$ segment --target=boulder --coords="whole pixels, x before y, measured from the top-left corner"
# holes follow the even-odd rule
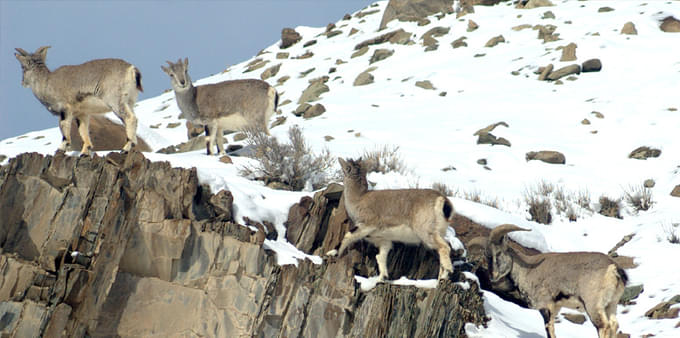
[[[670,308],[674,305],[680,303],[680,295],[676,295],[669,300],[660,303],[655,306],[646,312],[644,316],[654,319],[665,319],[678,318],[680,311],[679,307]]]
[[[295,57],[292,58],[294,59],[306,59],[310,58],[314,56],[314,53],[310,51],[306,51],[306,52],[302,54]]]
[[[557,28],[556,26],[552,25],[536,25],[531,29],[538,30],[538,39],[542,39],[544,43],[555,41],[559,40],[559,34],[554,33]]]
[[[560,60],[562,62],[570,61],[574,61],[577,59],[576,56],[576,51],[577,45],[574,43],[569,43],[568,45],[563,47],[562,50],[562,54]]]
[[[662,150],[654,148],[651,148],[647,146],[642,146],[637,148],[630,153],[628,157],[632,159],[645,160],[649,158],[655,158],[660,156]]]
[[[393,55],[394,54],[394,50],[386,49],[376,49],[371,57],[369,61],[369,65],[376,62],[381,61]]]
[[[572,323],[580,325],[586,322],[586,317],[582,314],[566,313],[562,315],[565,319]]]
[[[504,37],[501,35],[500,35],[490,39],[485,45],[485,47],[493,47],[499,44],[500,43],[504,43],[505,41]]]
[[[553,64],[549,64],[540,71],[540,74],[538,78],[539,81],[543,81],[547,80],[553,69]]]
[[[272,66],[268,68],[264,71],[262,73],[259,77],[263,80],[276,76],[280,70],[281,64],[279,63],[278,65]]]
[[[670,195],[674,197],[680,197],[680,185],[676,185],[671,192]]]
[[[479,25],[475,22],[472,20],[468,20],[468,23],[467,32],[471,32],[474,31],[479,28]]]
[[[540,151],[536,152],[532,151],[525,154],[526,161],[534,160],[538,160],[542,161],[546,163],[555,164],[565,164],[566,162],[565,156],[561,153],[556,151]]]
[[[199,124],[195,124],[190,121],[187,120],[185,124],[185,125],[187,129],[187,139],[191,139],[204,133],[204,126]]]
[[[206,141],[205,137],[194,137],[185,142],[174,145],[171,145],[164,148],[158,150],[157,153],[167,154],[171,154],[180,153],[198,150],[202,149],[206,149]]]
[[[411,33],[407,32],[400,28],[400,29],[395,30],[364,41],[358,44],[354,48],[354,50],[359,50],[363,48],[363,47],[380,44],[387,42],[395,44],[406,44],[410,41]]]
[[[517,5],[517,8],[527,9],[531,9],[541,7],[555,6],[554,5],[550,0],[529,0],[527,1],[519,1]]]
[[[291,28],[285,28],[282,30],[281,37],[281,43],[280,48],[284,49],[289,47],[296,43],[302,39],[301,35],[293,29]]]
[[[468,39],[464,36],[461,37],[455,40],[451,43],[451,45],[454,49],[457,48],[462,47],[466,47],[468,46],[466,42],[465,43],[465,39]]]
[[[383,16],[378,29],[380,30],[386,27],[387,23],[395,19],[402,21],[418,21],[424,19],[428,16],[439,13],[450,14],[454,12],[453,6],[454,0],[390,0],[383,14]]]
[[[428,90],[434,90],[435,88],[429,80],[425,80],[423,81],[416,81],[415,86]]]
[[[277,85],[281,85],[285,83],[286,81],[290,79],[290,77],[289,75],[285,75],[277,79]],[[283,103],[278,106],[284,105]]]
[[[438,26],[440,27],[435,27],[431,29],[426,32],[421,36],[421,40],[423,40],[423,44],[424,46],[436,49],[438,42],[436,38],[443,36],[449,33],[451,27],[444,27]]]
[[[320,104],[311,105],[308,103],[303,103],[292,113],[297,116],[301,116],[307,119],[319,116],[323,114],[326,110],[324,106]]]
[[[369,72],[373,70],[366,70],[358,75],[354,81],[352,86],[361,86],[370,84],[374,82],[374,76]]]
[[[596,58],[594,59],[590,59],[582,63],[582,67],[581,71],[585,73],[586,72],[597,72],[601,70],[602,66],[601,60]]]
[[[115,150],[121,150],[127,141],[127,137],[124,125],[116,123],[101,115],[95,115],[90,118],[89,132],[94,151]],[[74,119],[71,128],[71,150],[82,150],[83,142],[78,131],[78,128]],[[136,149],[143,152],[148,152],[153,151],[143,138],[137,135],[137,141]]]
[[[506,122],[502,121],[500,122],[494,123],[477,131],[472,135],[476,136],[479,135],[486,134],[492,131],[499,126],[503,126],[507,128],[509,128],[509,126]]]
[[[672,16],[666,16],[662,21],[660,28],[663,32],[680,32],[680,20],[679,20]]]
[[[506,139],[502,137],[497,137],[491,133],[496,127],[501,126],[510,127],[506,122],[501,121],[490,125],[477,131],[473,135],[478,137],[477,144],[481,144],[502,145],[506,146],[511,147],[511,143]]]
[[[367,53],[369,49],[369,47],[367,46],[363,46],[363,47],[355,51],[351,56],[351,58],[353,58],[361,56]]]
[[[484,134],[480,134],[478,137],[477,144],[481,144],[502,145],[510,147],[511,147],[511,142],[506,139],[502,137],[497,137],[494,135],[490,133],[486,133]]]
[[[303,92],[300,97],[298,101],[299,104],[307,102],[318,101],[321,94],[330,91],[329,87],[324,83],[328,81],[328,76],[324,76],[316,79],[309,80],[309,85]]]
[[[630,22],[626,22],[628,23],[625,23],[621,30],[620,34],[631,35],[637,35],[637,31],[635,26],[634,23]]]
[[[525,29],[531,28],[533,27],[529,24],[520,24],[522,25],[513,26],[511,29],[514,31],[521,31]]]
[[[637,297],[644,291],[644,286],[641,284],[637,285],[626,286],[619,302],[619,304],[625,305],[629,305],[633,303],[633,300],[638,298]]]
[[[246,65],[247,69],[243,72],[245,73],[254,71],[263,67],[270,61],[268,60],[264,60],[260,58],[257,58]]]
[[[563,67],[551,72],[547,77],[548,80],[555,81],[560,79],[566,76],[574,74],[580,74],[581,70],[581,69],[580,65],[576,64],[575,64]]]
[[[274,122],[272,122],[269,128],[270,128],[270,130],[275,127],[282,125],[286,122],[287,119],[286,116],[277,116]]]
[[[456,8],[456,18],[459,18],[468,14],[470,14],[475,13],[474,6],[478,0],[460,0]]]

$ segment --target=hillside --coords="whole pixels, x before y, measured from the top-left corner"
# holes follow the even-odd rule
[[[285,49],[278,43],[263,49],[260,54],[198,81],[197,85],[241,78],[265,78],[281,95],[280,113],[272,119],[272,135],[285,142],[290,126],[299,125],[314,151],[328,150],[333,156],[354,157],[381,147],[395,148],[409,170],[368,175],[376,189],[432,186],[435,182],[449,187],[457,213],[489,228],[509,222],[534,230],[512,238],[527,246],[544,252],[589,251],[607,252],[627,235],[633,236],[617,253],[634,258],[637,267],[627,270],[631,285],[644,285],[644,290],[630,305],[619,305],[617,315],[621,331],[634,336],[672,337],[678,335],[678,319],[650,319],[644,315],[649,309],[680,294],[680,263],[675,259],[680,253],[680,198],[670,194],[680,189],[680,98],[680,34],[661,31],[661,21],[668,16],[680,17],[680,3],[673,1],[554,1],[555,6],[519,10],[509,3],[474,7],[474,13],[429,16],[427,21],[413,22],[390,21],[385,29],[377,31],[388,1],[380,1],[326,27],[295,27],[302,40]],[[317,252],[298,250],[283,235],[291,206],[315,192],[290,192],[274,190],[240,175],[239,169],[255,160],[230,153],[233,165],[205,155],[205,149],[166,155],[155,151],[187,141],[187,129],[174,100],[174,93],[169,91],[138,103],[135,109],[139,119],[138,133],[153,151],[143,155],[153,162],[168,161],[172,167],[196,168],[197,179],[214,193],[227,189],[233,197],[233,220],[244,225],[248,220],[272,223],[279,236],[261,241],[262,247],[276,252],[277,263],[287,270],[300,261],[311,269],[328,264]],[[545,335],[539,312],[523,309],[484,291],[484,307],[491,320],[486,328],[467,325],[467,335],[474,337],[532,337]],[[62,138],[57,127],[0,141],[0,164],[6,165],[20,153],[33,152],[52,155]],[[539,81],[540,71],[552,63],[554,70],[593,59],[601,61],[601,70],[569,75],[554,81]],[[326,111],[317,116],[296,116],[301,94],[309,87],[326,88],[312,104],[322,104]],[[587,320],[582,326],[562,319],[556,326],[558,335],[576,337],[596,336],[595,328]],[[533,222],[530,207],[545,201],[551,216],[550,225]],[[650,196],[652,203],[647,211],[626,202],[626,193]],[[532,159],[541,151],[559,152],[564,157],[555,164]],[[619,202],[619,217],[608,217],[600,213],[607,199]],[[400,29],[406,32],[391,41],[374,44],[364,42]],[[633,22],[637,34],[622,34],[625,23]],[[562,53],[572,42],[576,47],[573,58]],[[238,133],[228,135],[229,143],[247,146],[247,141],[234,141]],[[362,85],[355,85],[356,78],[371,79]],[[632,154],[641,147],[648,147],[651,151]],[[167,76],[160,71],[143,76]],[[101,158],[110,152],[97,152]]]

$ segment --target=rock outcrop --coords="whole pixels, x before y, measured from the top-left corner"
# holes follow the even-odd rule
[[[485,321],[479,289],[474,282],[464,283],[460,273],[431,290],[382,284],[369,292],[359,291],[354,275],[376,275],[375,261],[368,245],[358,243],[343,257],[329,259],[318,265],[307,260],[295,265],[278,266],[274,253],[263,248],[267,226],[250,221],[251,227],[235,224],[231,218],[231,194],[224,190],[215,195],[199,184],[196,170],[175,168],[164,162],[149,162],[140,152],[126,154],[112,153],[104,157],[43,156],[35,153],[21,154],[0,168],[0,211],[3,225],[0,229],[0,334],[11,336],[81,337],[90,336],[218,336],[226,337],[297,336],[462,336],[465,322],[481,324]],[[341,186],[332,186],[314,198],[293,207],[289,217],[287,237],[305,251],[318,254],[339,244],[340,236],[350,227],[340,202]],[[426,256],[435,254],[423,248],[396,247],[391,254],[390,271],[416,278],[436,276],[439,262]]]
[[[672,16],[666,16],[662,21],[660,28],[663,32],[668,32],[672,33],[676,32],[680,32],[680,20]]]
[[[286,28],[282,29],[281,37],[281,41],[280,48],[284,49],[289,47],[296,43],[302,39],[301,35],[298,32],[291,28]]]
[[[127,141],[126,131],[123,125],[114,122],[103,116],[95,116],[90,117],[89,131],[94,151],[113,150],[121,150]],[[81,138],[75,121],[73,121],[71,128],[71,150],[81,150],[83,142]],[[138,142],[136,146],[138,151],[147,152],[152,150],[141,136],[137,135]]]
[[[448,14],[453,13],[453,0],[390,0],[383,14],[379,29],[382,29],[386,27],[387,23],[395,19],[402,21],[418,21],[426,19],[427,16],[440,13]]]

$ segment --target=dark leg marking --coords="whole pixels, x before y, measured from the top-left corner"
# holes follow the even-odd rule
[[[545,324],[547,324],[550,320],[551,314],[550,316],[550,311],[547,309],[540,309],[539,311],[543,318]]]

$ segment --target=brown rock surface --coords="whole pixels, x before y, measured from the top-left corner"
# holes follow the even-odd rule
[[[596,58],[595,59],[591,59],[587,60],[582,63],[582,72],[597,72],[601,70],[602,68],[602,64],[600,60]]]
[[[526,153],[526,161],[535,160],[539,160],[547,163],[554,164],[565,164],[566,160],[565,161],[565,157],[562,153],[555,151],[541,151],[535,152],[531,151],[531,152]]]
[[[499,44],[500,43],[504,43],[505,41],[504,37],[501,35],[500,35],[490,39],[485,45],[485,47],[493,47]]]
[[[635,26],[634,23],[630,22],[626,22],[628,23],[625,23],[621,30],[620,34],[633,35],[637,35],[637,31]]]
[[[92,116],[90,119],[89,131],[94,151],[113,150],[121,150],[127,141],[127,138],[124,126],[116,123],[103,116]],[[71,149],[76,150],[82,149],[83,142],[79,134],[77,126],[74,119],[71,129]],[[144,140],[139,135],[137,136],[138,142],[136,147],[137,151],[148,152],[152,150]]]
[[[563,67],[553,71],[548,74],[547,77],[548,80],[555,81],[560,79],[566,76],[574,74],[580,74],[581,70],[581,66],[577,64],[571,64],[573,65],[565,66]]]
[[[453,6],[454,0],[390,0],[383,14],[379,28],[382,29],[386,27],[387,23],[395,19],[402,21],[419,21],[431,15],[441,13],[448,14],[453,13]]]
[[[680,197],[680,185],[676,185],[672,191],[671,191],[670,195],[674,197]]]
[[[411,33],[407,32],[400,28],[400,29],[385,33],[378,36],[364,41],[358,44],[354,48],[354,50],[359,50],[365,47],[373,45],[381,44],[387,42],[398,44],[406,44],[410,41]]]
[[[281,43],[280,48],[284,49],[287,48],[296,43],[302,39],[301,35],[293,29],[291,28],[285,28],[282,30],[281,37]]]
[[[471,282],[468,291],[454,281],[461,275],[452,276],[454,280],[440,282],[436,289],[422,289],[382,284],[369,293],[360,292],[353,275],[375,275],[378,269],[366,243],[358,243],[343,257],[329,259],[319,266],[307,260],[295,265],[278,266],[273,252],[263,249],[264,233],[229,221],[231,197],[227,191],[214,194],[198,184],[196,169],[171,168],[167,162],[149,162],[140,152],[133,151],[128,154],[112,153],[104,157],[43,156],[35,153],[20,154],[0,169],[0,214],[4,215],[0,232],[0,309],[3,314],[2,336],[214,336],[297,336],[314,337],[401,336],[405,331],[420,336],[461,336],[467,321],[480,325],[484,322],[483,304],[477,285]],[[349,225],[342,207],[336,185],[319,195],[328,200],[326,205],[297,213],[308,222],[298,228],[299,238],[314,238],[305,244],[309,251],[320,252],[336,247]],[[436,276],[439,268],[436,254],[425,249],[400,246],[393,249],[390,271],[415,278]],[[329,220],[324,231],[313,220]]]
[[[635,149],[630,153],[628,157],[632,159],[645,160],[649,158],[655,158],[660,156],[661,154],[661,150],[656,148],[652,148],[647,146],[642,146]]]
[[[302,103],[315,101],[320,99],[319,96],[324,93],[330,91],[329,87],[325,83],[329,80],[328,76],[322,76],[322,77],[309,80],[309,86],[304,90],[299,99],[298,102],[300,104]]]
[[[562,51],[562,55],[560,59],[561,62],[570,61],[574,61],[577,59],[576,55],[576,51],[577,45],[574,43],[569,43],[568,45],[563,47]]]
[[[667,17],[663,19],[661,25],[660,24],[660,29],[665,32],[680,32],[680,20],[672,16],[667,16]]]

